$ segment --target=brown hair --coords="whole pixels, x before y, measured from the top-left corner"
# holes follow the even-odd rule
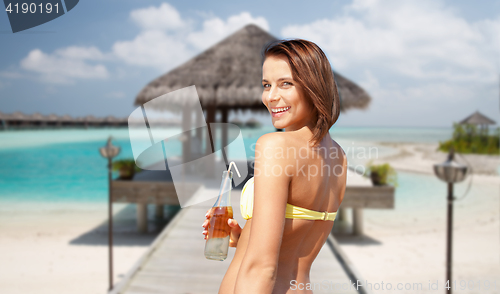
[[[307,101],[313,104],[316,110],[315,115],[317,119],[313,131],[312,141],[314,146],[318,144],[337,120],[340,113],[340,100],[332,69],[330,64],[324,52],[313,42],[301,39],[291,39],[289,40],[279,40],[272,42],[265,47],[263,51],[263,55],[264,59],[270,56],[282,55],[286,56],[292,72],[292,76],[303,89],[303,93]]]

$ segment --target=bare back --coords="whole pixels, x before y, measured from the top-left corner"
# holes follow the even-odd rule
[[[281,134],[286,138],[285,156],[294,159],[293,174],[288,193],[288,203],[301,207],[317,211],[336,212],[341,204],[345,190],[347,162],[345,154],[339,145],[327,134],[316,148],[309,147],[306,140],[302,137],[300,132],[285,132]],[[294,280],[298,283],[310,283],[309,274],[312,264],[326,240],[333,226],[333,221],[316,221],[300,219],[286,219],[280,248],[277,278],[273,293],[313,293],[309,290],[291,290],[291,281]],[[233,293],[237,274],[247,247],[252,223],[252,218],[245,223],[238,243],[234,257],[222,282],[219,293],[224,294]]]

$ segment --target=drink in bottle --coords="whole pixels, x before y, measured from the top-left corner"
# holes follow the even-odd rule
[[[233,212],[231,204],[232,176],[232,171],[223,171],[222,180],[218,197],[210,212],[210,220],[206,231],[208,231],[204,254],[207,259],[218,260],[222,261],[226,260],[229,246],[231,228],[228,224],[228,219],[233,218]]]

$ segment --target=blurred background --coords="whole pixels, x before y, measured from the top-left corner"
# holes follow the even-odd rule
[[[246,4],[226,1],[189,1],[112,0],[108,1],[82,1],[68,13],[52,21],[18,33],[12,33],[6,11],[0,14],[0,230],[0,293],[104,293],[108,288],[108,163],[99,152],[110,135],[121,150],[113,160],[112,179],[131,182],[149,179],[135,164],[128,126],[131,112],[155,97],[202,80],[204,89],[216,83],[230,84],[237,75],[240,84],[260,90],[259,48],[273,38],[303,38],[317,43],[327,54],[335,73],[343,104],[341,115],[329,132],[347,153],[350,170],[364,186],[375,187],[385,184],[395,188],[385,194],[385,204],[360,207],[346,203],[334,235],[339,247],[362,278],[373,283],[422,283],[422,289],[398,291],[402,293],[436,292],[429,283],[439,281],[441,292],[446,271],[447,185],[436,176],[432,165],[445,162],[451,146],[455,151],[455,161],[469,168],[465,179],[454,186],[453,247],[453,277],[460,293],[500,293],[500,148],[500,103],[500,1],[479,2],[442,0],[398,1],[385,0],[254,2]],[[114,284],[122,282],[180,209],[178,205],[163,201],[136,200],[142,192],[134,192],[113,202],[114,240]],[[240,126],[245,148],[230,154],[230,158],[246,161],[254,156],[251,146],[263,134],[276,131],[267,112],[259,108],[260,94],[240,97],[237,90],[211,109],[203,100],[210,98],[199,90],[207,121],[230,122]],[[161,126],[165,131],[181,129],[181,119],[166,113]],[[181,156],[186,152],[184,140],[172,140],[164,147]],[[236,74],[221,76],[216,69],[228,63],[237,65]],[[388,177],[380,183],[375,182],[370,175],[375,171]],[[213,137],[224,142],[224,132],[216,132]],[[254,55],[253,63],[237,62]],[[195,223],[201,225],[204,213]],[[461,280],[470,283],[461,288]]]

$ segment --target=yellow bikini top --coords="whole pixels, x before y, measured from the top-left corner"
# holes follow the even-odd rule
[[[321,212],[315,211],[300,207],[287,203],[286,210],[285,218],[298,219],[323,220],[334,221],[336,217],[337,212]],[[240,200],[240,205],[241,213],[244,219],[249,220],[252,216],[253,211],[254,189],[254,177],[251,177],[245,184],[242,190]]]

